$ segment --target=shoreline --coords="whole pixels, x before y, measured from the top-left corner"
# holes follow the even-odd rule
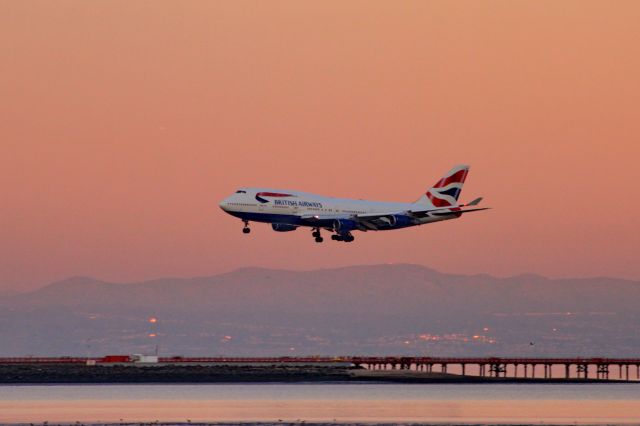
[[[571,425],[588,426],[608,426],[613,425],[640,426],[640,421],[622,421],[614,424],[607,420],[568,421],[558,420],[549,423],[528,419],[521,421],[513,419],[503,421],[499,420],[483,421],[465,419],[454,421],[449,420],[441,421],[371,421],[306,421],[301,419],[291,420],[283,419],[279,421],[217,421],[211,422],[203,421],[179,421],[175,422],[167,421],[157,421],[143,422],[131,421],[109,422],[91,421],[55,422],[55,426],[279,426],[294,425],[317,426],[538,426],[542,424],[546,426],[567,426]],[[51,422],[16,422],[14,423],[1,423],[5,426],[51,426]]]
[[[502,422],[498,421],[486,422],[466,421],[446,422],[332,422],[283,421],[281,422],[266,421],[262,422],[186,422],[111,422],[107,423],[95,422],[56,422],[56,426],[277,426],[294,425],[317,426],[498,426],[538,426],[542,423],[533,421],[529,422]],[[592,422],[584,423],[575,421],[563,423],[562,422],[550,423],[544,423],[544,426],[567,426],[571,425],[590,426],[610,426],[609,422]],[[4,426],[50,426],[49,422],[38,423],[31,422],[27,423],[3,423]],[[620,423],[621,425],[630,426],[640,426],[640,423]]]

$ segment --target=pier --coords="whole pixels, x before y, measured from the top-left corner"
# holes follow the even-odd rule
[[[636,381],[640,380],[640,358],[521,358],[499,357],[369,357],[355,356],[333,357],[184,357],[180,356],[164,357],[136,355],[109,355],[101,357],[10,357],[0,358],[0,365],[64,365],[107,366],[111,365],[128,366],[163,366],[216,365],[277,367],[324,366],[335,366],[348,367],[373,371],[387,371],[436,373],[485,378],[502,378],[547,380],[570,379],[611,380]]]
[[[445,373],[450,372],[453,366],[458,367],[458,374],[468,375],[471,367],[475,367],[476,376],[485,377],[538,378],[542,379],[563,378],[593,378],[605,380],[609,379],[626,380],[640,380],[640,358],[504,358],[500,357],[480,358],[463,358],[447,357],[443,358],[419,357],[353,357],[349,359],[354,365],[375,370],[400,369],[430,372],[435,371]]]

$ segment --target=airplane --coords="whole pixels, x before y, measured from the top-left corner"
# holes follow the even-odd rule
[[[453,168],[416,201],[412,203],[384,202],[335,198],[297,191],[262,188],[241,188],[218,204],[225,212],[242,220],[244,224],[243,233],[250,234],[249,222],[257,222],[270,223],[274,231],[281,232],[293,231],[300,227],[308,227],[312,229],[312,235],[317,243],[323,242],[321,231],[325,230],[332,233],[331,239],[337,241],[352,242],[354,238],[352,231],[378,231],[399,229],[458,218],[467,213],[489,209],[477,207],[483,198],[477,198],[466,204],[458,204],[458,199],[469,170],[468,165],[458,165]]]

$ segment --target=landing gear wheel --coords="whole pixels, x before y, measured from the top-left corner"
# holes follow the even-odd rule
[[[242,232],[245,234],[249,234],[251,231],[252,230],[248,227],[244,227],[246,228],[243,228]]]
[[[343,241],[343,237],[339,235],[332,235],[331,238],[332,240],[337,241]]]
[[[323,237],[322,237],[318,236],[320,237],[315,237],[315,242],[318,243],[322,243],[323,241]]]

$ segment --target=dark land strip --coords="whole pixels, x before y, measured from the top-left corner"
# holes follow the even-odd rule
[[[135,366],[118,364],[105,366],[27,364],[16,364],[12,365],[0,365],[0,384],[78,384],[123,383],[272,383],[332,382],[337,383],[362,382],[391,383],[597,383],[605,383],[628,382],[616,380],[545,378],[523,378],[464,376],[455,374],[431,373],[401,370],[371,371],[352,367],[334,366],[263,366],[203,365],[171,365]]]

